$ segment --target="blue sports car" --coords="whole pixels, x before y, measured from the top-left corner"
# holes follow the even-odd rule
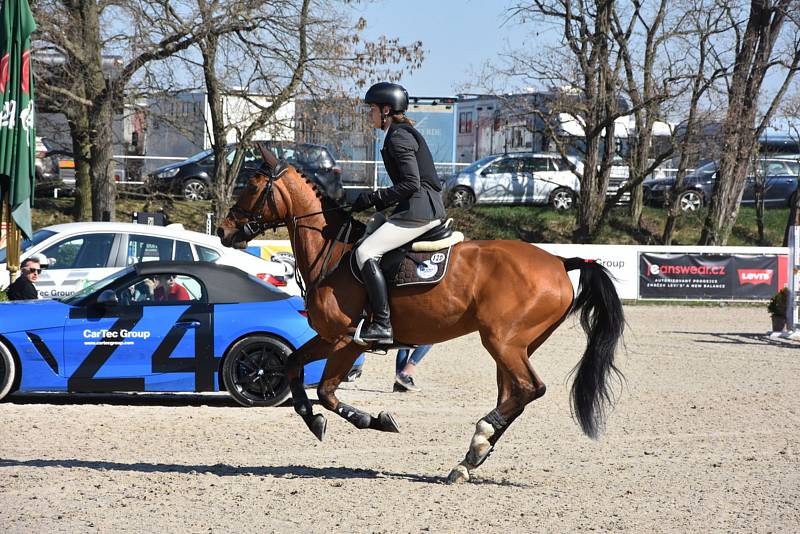
[[[316,335],[307,322],[302,300],[291,296],[236,268],[205,262],[146,262],[124,269],[63,300],[43,300],[0,303],[0,399],[15,391],[113,392],[118,391],[227,391],[244,406],[274,406],[285,402],[291,394],[283,366],[290,353]],[[325,363],[325,359],[305,366],[306,386],[319,383]],[[361,354],[349,376],[358,377],[364,360]]]

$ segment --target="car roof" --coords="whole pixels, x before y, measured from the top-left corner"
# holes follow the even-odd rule
[[[208,296],[209,304],[275,301],[293,298],[288,293],[275,289],[234,267],[208,262],[199,261],[195,262],[177,261],[154,261],[138,263],[132,267],[138,275],[146,276],[166,272],[197,277],[205,283]]]
[[[196,242],[219,246],[222,245],[218,237],[198,232],[187,230],[180,224],[172,224],[165,227],[152,225],[116,222],[78,222],[76,223],[63,223],[42,228],[56,233],[91,232],[105,232],[134,233],[187,239]]]

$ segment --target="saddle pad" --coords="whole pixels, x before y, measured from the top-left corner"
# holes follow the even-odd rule
[[[399,263],[391,262],[387,265],[382,261],[388,257],[384,256],[381,262],[381,269],[385,276],[388,287],[398,287],[423,284],[434,284],[440,282],[446,273],[452,246],[448,248],[429,252],[407,252]],[[356,265],[355,254],[351,254],[350,263],[351,271],[356,279],[363,284],[363,281]]]

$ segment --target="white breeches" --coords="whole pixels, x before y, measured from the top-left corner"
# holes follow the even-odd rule
[[[426,223],[422,222],[396,219],[389,219],[373,233],[365,239],[356,252],[356,260],[360,270],[366,261],[371,258],[379,261],[383,254],[401,246],[439,225],[441,220],[437,219]]]

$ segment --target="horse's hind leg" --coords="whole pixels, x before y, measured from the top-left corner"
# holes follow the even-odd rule
[[[301,416],[308,427],[321,442],[326,432],[326,417],[321,414],[313,414],[313,409],[304,388],[304,366],[308,363],[322,359],[334,353],[337,344],[325,340],[319,336],[316,336],[292,353],[287,360],[286,369],[292,395],[293,406],[297,414]]]
[[[470,479],[470,472],[482,464],[488,457],[497,442],[513,421],[523,412],[526,405],[545,394],[545,385],[531,367],[528,361],[529,346],[506,345],[494,336],[482,333],[483,344],[494,358],[498,367],[498,402],[496,408],[479,420],[468,451],[464,459],[448,474],[448,483],[464,482]],[[539,346],[550,334],[553,328],[547,328],[532,345]]]
[[[334,393],[339,385],[346,376],[363,347],[352,343],[336,352],[336,358],[329,358],[324,371],[322,380],[318,387],[318,397],[324,407],[336,413],[359,429],[368,428],[388,432],[399,432],[399,428],[391,415],[387,412],[381,412],[377,417],[339,401]]]

